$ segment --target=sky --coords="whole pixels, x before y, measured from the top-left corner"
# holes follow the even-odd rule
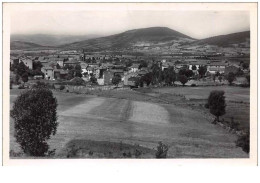
[[[161,11],[151,10],[145,11],[139,10],[117,11],[106,10],[98,11],[89,10],[85,11],[31,11],[13,12],[11,16],[11,34],[51,34],[74,35],[85,35],[92,34],[105,36],[123,32],[128,30],[141,28],[154,27],[167,27],[197,39],[201,39],[214,36],[250,30],[250,16],[248,11],[167,11],[169,10]]]

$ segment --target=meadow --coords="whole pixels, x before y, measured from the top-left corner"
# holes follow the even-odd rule
[[[176,95],[181,92],[181,88],[175,87],[176,88],[158,89],[153,89],[153,92],[144,92],[129,90],[116,90],[100,92],[95,95],[90,95],[69,93],[54,91],[54,94],[58,102],[58,120],[59,124],[56,135],[49,140],[50,149],[57,149],[54,158],[67,158],[72,145],[75,151],[73,157],[88,158],[128,158],[136,156],[127,156],[127,154],[133,154],[137,149],[142,152],[139,158],[155,158],[155,152],[159,141],[169,145],[168,158],[248,158],[248,154],[242,151],[242,149],[235,146],[236,135],[230,133],[219,126],[212,125],[208,118],[202,113],[184,105],[176,105],[187,100]],[[13,121],[10,118],[10,150],[17,152],[21,151],[18,144],[15,142]],[[11,105],[19,94],[21,90],[12,89],[10,99]],[[155,95],[159,92],[165,94],[173,99],[168,101],[166,97],[159,97]],[[246,99],[246,91],[241,91],[243,96],[244,94]],[[173,90],[178,93],[173,95]],[[227,100],[229,95],[227,89]],[[105,149],[103,144],[107,144]]]

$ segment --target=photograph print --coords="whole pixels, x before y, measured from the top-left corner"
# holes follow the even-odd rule
[[[256,88],[256,77],[250,80],[250,75],[257,73],[256,68],[257,61],[252,51],[257,35],[255,31],[256,19],[253,15],[257,9],[257,3],[211,3],[207,4],[191,3],[71,3],[3,3],[4,39],[4,71],[8,77],[5,82],[4,95],[8,96],[5,100],[4,136],[6,140],[3,148],[8,160],[27,159],[180,159],[249,159],[256,156],[256,97],[250,103],[250,99]]]

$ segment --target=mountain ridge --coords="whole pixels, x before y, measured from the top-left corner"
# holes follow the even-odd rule
[[[163,43],[172,44],[176,42],[182,42],[191,45],[215,45],[224,47],[229,46],[233,44],[239,44],[248,41],[250,38],[250,31],[237,32],[224,35],[220,35],[202,39],[195,39],[191,37],[174,30],[167,27],[150,27],[148,28],[134,29],[122,32],[117,34],[84,40],[80,39],[80,41],[54,46],[38,44],[32,41],[22,43],[22,41],[11,42],[11,49],[19,49],[19,44],[22,49],[26,49],[32,47],[51,47],[59,49],[86,49],[90,51],[103,50],[119,49],[124,48],[129,48],[134,47],[138,45],[156,45],[161,46],[157,43]]]

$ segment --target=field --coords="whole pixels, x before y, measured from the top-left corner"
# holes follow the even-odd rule
[[[152,92],[154,93],[161,94],[159,95],[164,94],[179,95],[184,96],[187,101],[187,103],[196,105],[201,104],[205,104],[208,96],[209,96],[210,92],[214,90],[222,90],[225,92],[226,102],[226,114],[220,118],[227,120],[225,121],[230,121],[233,116],[234,120],[240,123],[241,128],[249,128],[250,102],[250,92],[249,88],[234,87],[226,86],[211,86],[209,87],[185,87],[165,88],[161,88],[153,89]]]
[[[49,140],[50,148],[56,150],[55,158],[64,158],[68,157],[68,150],[73,146],[77,148],[76,157],[95,158],[117,158],[130,157],[125,155],[137,148],[142,152],[141,158],[155,158],[155,151],[159,141],[169,145],[168,158],[248,158],[247,154],[243,152],[241,148],[235,147],[236,136],[228,132],[219,126],[211,124],[211,121],[202,113],[184,105],[176,105],[184,101],[177,95],[186,93],[188,98],[188,88],[194,96],[196,88],[187,87],[182,91],[183,87],[170,88],[154,89],[148,92],[130,91],[109,91],[95,95],[79,95],[71,93],[64,93],[53,91],[58,101],[58,118],[59,124],[57,134]],[[20,151],[18,144],[15,142],[13,122],[11,118],[10,125],[10,150],[16,152]],[[241,90],[234,96],[228,93],[230,89],[227,89],[227,100],[240,99],[239,95],[246,101],[247,92]],[[21,90],[12,89],[10,101],[11,105]],[[159,92],[166,97],[157,96]],[[171,96],[171,100],[167,101],[167,96]],[[204,92],[201,96],[208,96]],[[199,90],[196,96],[200,96]]]

